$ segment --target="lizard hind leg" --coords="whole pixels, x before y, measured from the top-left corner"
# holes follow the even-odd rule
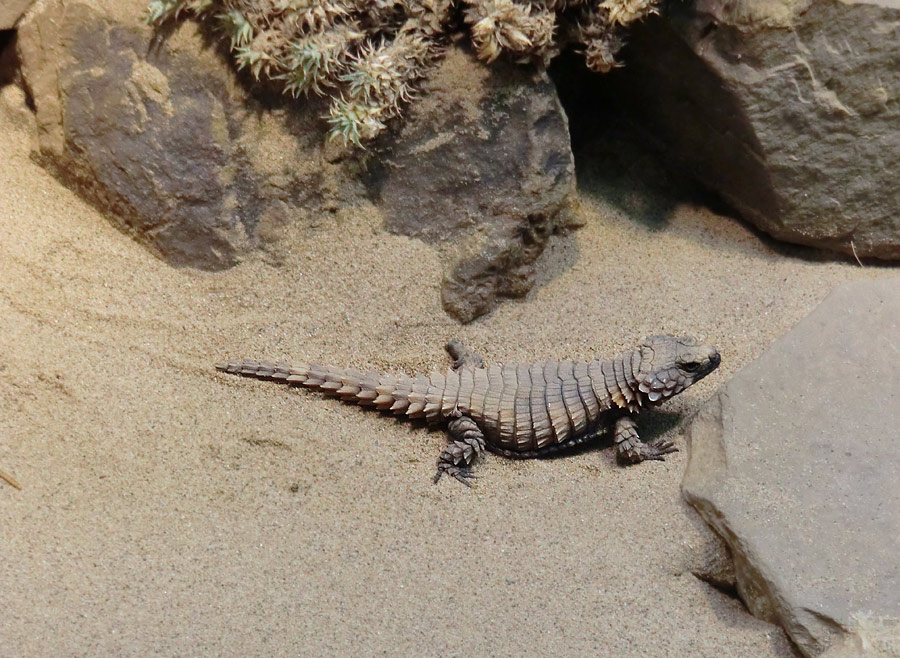
[[[451,366],[453,370],[458,370],[463,367],[474,368],[483,368],[483,360],[481,356],[466,346],[457,339],[452,339],[446,344],[445,348],[453,361]]]
[[[439,481],[442,475],[447,474],[467,486],[471,486],[469,480],[475,477],[470,465],[485,451],[485,438],[482,431],[471,417],[463,415],[458,415],[450,419],[448,430],[451,440],[440,454],[434,479],[435,484]]]

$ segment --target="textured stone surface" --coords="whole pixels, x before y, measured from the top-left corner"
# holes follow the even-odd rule
[[[143,5],[104,0],[41,0],[21,25],[18,47],[24,80],[36,110],[41,162],[109,215],[115,223],[173,264],[219,269],[233,265],[247,252],[262,247],[274,252],[285,225],[364,198],[363,180],[350,171],[356,161],[339,153],[324,141],[323,108],[310,101],[288,104],[239,85],[230,68],[189,21],[160,43],[141,21]],[[424,240],[439,247],[446,265],[442,294],[446,310],[464,322],[491,310],[503,296],[522,296],[534,285],[534,264],[550,234],[568,222],[567,204],[574,189],[574,171],[565,117],[550,80],[513,65],[486,67],[453,48],[435,76],[390,136],[370,151],[371,178],[390,231]]]
[[[568,210],[574,187],[574,164],[569,143],[567,120],[550,79],[518,67],[499,64],[488,68],[460,49],[452,49],[411,110],[392,143],[385,165],[374,178],[389,230],[440,245],[445,253],[446,271],[442,287],[444,309],[465,323],[491,310],[501,297],[519,297],[530,291],[535,277],[534,261],[540,255],[550,234],[571,222]]]
[[[0,4],[0,30],[4,30],[13,28],[21,17],[29,7],[33,4],[34,0],[3,0]]]
[[[36,110],[41,161],[63,179],[106,212],[121,227],[173,264],[219,269],[233,265],[242,254],[277,236],[278,226],[297,217],[299,210],[317,210],[326,197],[350,189],[321,154],[322,137],[313,111],[305,122],[302,111],[270,111],[245,93],[223,61],[204,42],[190,22],[164,43],[154,45],[152,31],[141,23],[143,3],[119,3],[108,0],[61,1],[47,0],[38,3],[19,26],[18,46],[24,78]]]
[[[772,2],[697,0],[692,3],[671,3],[670,23],[659,19],[635,27],[629,41],[626,66],[608,76],[612,96],[660,140],[666,153],[716,191],[757,227],[782,240],[885,259],[900,259],[900,187],[895,183],[900,166],[900,6],[895,2],[861,2],[776,0]]]
[[[754,615],[782,625],[805,655],[855,655],[853,647],[872,643],[886,652],[863,655],[900,655],[900,440],[900,380],[897,376],[900,329],[900,277],[841,285],[794,329],[773,344],[761,357],[742,370],[702,409],[689,428],[689,462],[683,485],[686,498],[729,545],[734,561],[738,591]]]

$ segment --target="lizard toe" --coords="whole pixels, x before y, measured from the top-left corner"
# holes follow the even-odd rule
[[[644,461],[664,461],[666,455],[678,452],[678,448],[672,442],[663,440],[652,443],[639,443],[634,446],[622,451],[619,456],[622,461],[628,464],[635,464]]]
[[[657,441],[657,442],[646,444],[642,444],[640,449],[642,460],[649,460],[664,461],[666,455],[678,452],[678,448],[671,441]]]
[[[468,487],[473,486],[469,480],[478,479],[470,467],[458,466],[441,462],[439,465],[433,481],[436,484],[445,473]]]

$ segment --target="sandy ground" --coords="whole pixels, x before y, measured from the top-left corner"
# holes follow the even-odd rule
[[[579,212],[586,225],[572,237],[555,239],[543,262],[550,275],[525,301],[506,303],[491,316],[460,329],[439,306],[440,265],[434,250],[418,241],[382,234],[377,211],[359,208],[294,232],[286,265],[277,269],[259,259],[219,274],[173,269],[152,256],[30,161],[26,124],[0,111],[0,467],[23,485],[20,491],[0,481],[0,655],[404,655],[791,656],[782,631],[749,616],[741,605],[690,575],[710,536],[679,494],[686,452],[661,462],[620,469],[608,446],[560,459],[520,462],[488,457],[474,489],[430,480],[444,435],[284,386],[218,375],[211,365],[225,357],[254,356],[415,370],[446,366],[443,343],[457,335],[492,361],[595,357],[629,347],[645,334],[689,331],[719,345],[722,368],[648,420],[646,437],[670,436],[684,448],[679,422],[842,281],[897,272],[815,259],[808,252],[774,249],[740,224],[699,207],[678,206],[653,229],[608,205],[584,179]]]

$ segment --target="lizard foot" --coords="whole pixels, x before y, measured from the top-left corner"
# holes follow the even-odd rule
[[[435,484],[439,481],[443,474],[447,474],[468,487],[472,486],[470,480],[477,478],[470,466],[458,466],[444,462],[440,462],[433,480]]]
[[[434,482],[437,483],[441,477],[445,473],[467,486],[471,486],[470,480],[475,478],[471,465],[485,450],[485,439],[483,433],[472,418],[461,414],[458,409],[454,411],[448,424],[448,430],[452,439],[445,447],[439,457]]]
[[[620,460],[626,463],[633,464],[649,460],[664,461],[665,455],[678,452],[678,448],[671,441],[661,440],[651,443],[637,443],[619,451],[618,456]]]

